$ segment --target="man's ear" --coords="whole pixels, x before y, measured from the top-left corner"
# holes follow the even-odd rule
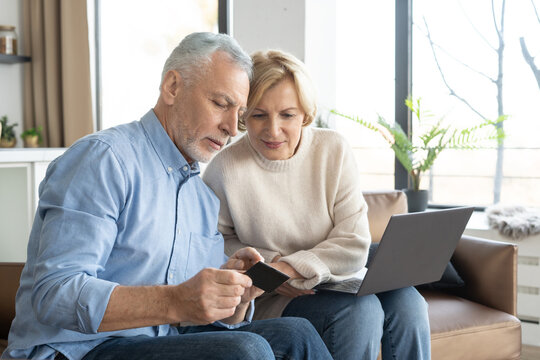
[[[164,101],[167,105],[173,105],[176,98],[180,96],[183,86],[183,80],[179,72],[175,70],[169,70],[165,75],[162,82],[161,87],[161,96]]]

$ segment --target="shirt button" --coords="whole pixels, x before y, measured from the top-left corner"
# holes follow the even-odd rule
[[[187,165],[186,167],[185,165],[183,168],[184,171],[187,171],[188,169]]]
[[[170,174],[173,170],[172,167],[169,166],[167,169],[167,170]]]
[[[172,279],[173,278],[173,274],[171,272],[169,275],[169,279]]]

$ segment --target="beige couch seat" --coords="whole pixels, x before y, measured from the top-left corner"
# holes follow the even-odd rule
[[[431,340],[433,359],[519,359],[521,338],[520,324],[513,315],[482,305],[460,297],[446,294],[440,292],[422,291],[423,295],[429,304],[429,313],[431,332]]]

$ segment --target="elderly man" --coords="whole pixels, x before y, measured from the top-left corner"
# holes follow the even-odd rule
[[[289,318],[251,322],[254,298],[263,292],[253,286],[249,277],[239,272],[263,258],[252,248],[241,249],[225,262],[222,236],[217,230],[219,201],[199,177],[199,161],[206,162],[236,134],[237,122],[245,109],[251,73],[251,60],[231,37],[224,35],[196,33],[187,36],[172,53],[164,66],[159,98],[155,107],[137,121],[90,135],[80,140],[51,164],[40,187],[40,200],[28,246],[28,255],[16,301],[16,316],[10,331],[8,347],[3,356],[9,358],[68,359],[219,359],[331,358],[322,341],[311,325],[302,319]]]

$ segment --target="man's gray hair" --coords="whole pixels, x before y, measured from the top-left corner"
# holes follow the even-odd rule
[[[206,66],[211,63],[213,54],[217,51],[222,51],[226,53],[230,56],[232,62],[247,73],[249,80],[252,78],[252,61],[250,56],[243,50],[235,39],[228,35],[205,32],[200,32],[187,35],[172,52],[166,61],[162,73],[162,81],[168,71],[174,70],[178,71],[185,82],[186,86],[190,86],[196,78],[206,70]]]

